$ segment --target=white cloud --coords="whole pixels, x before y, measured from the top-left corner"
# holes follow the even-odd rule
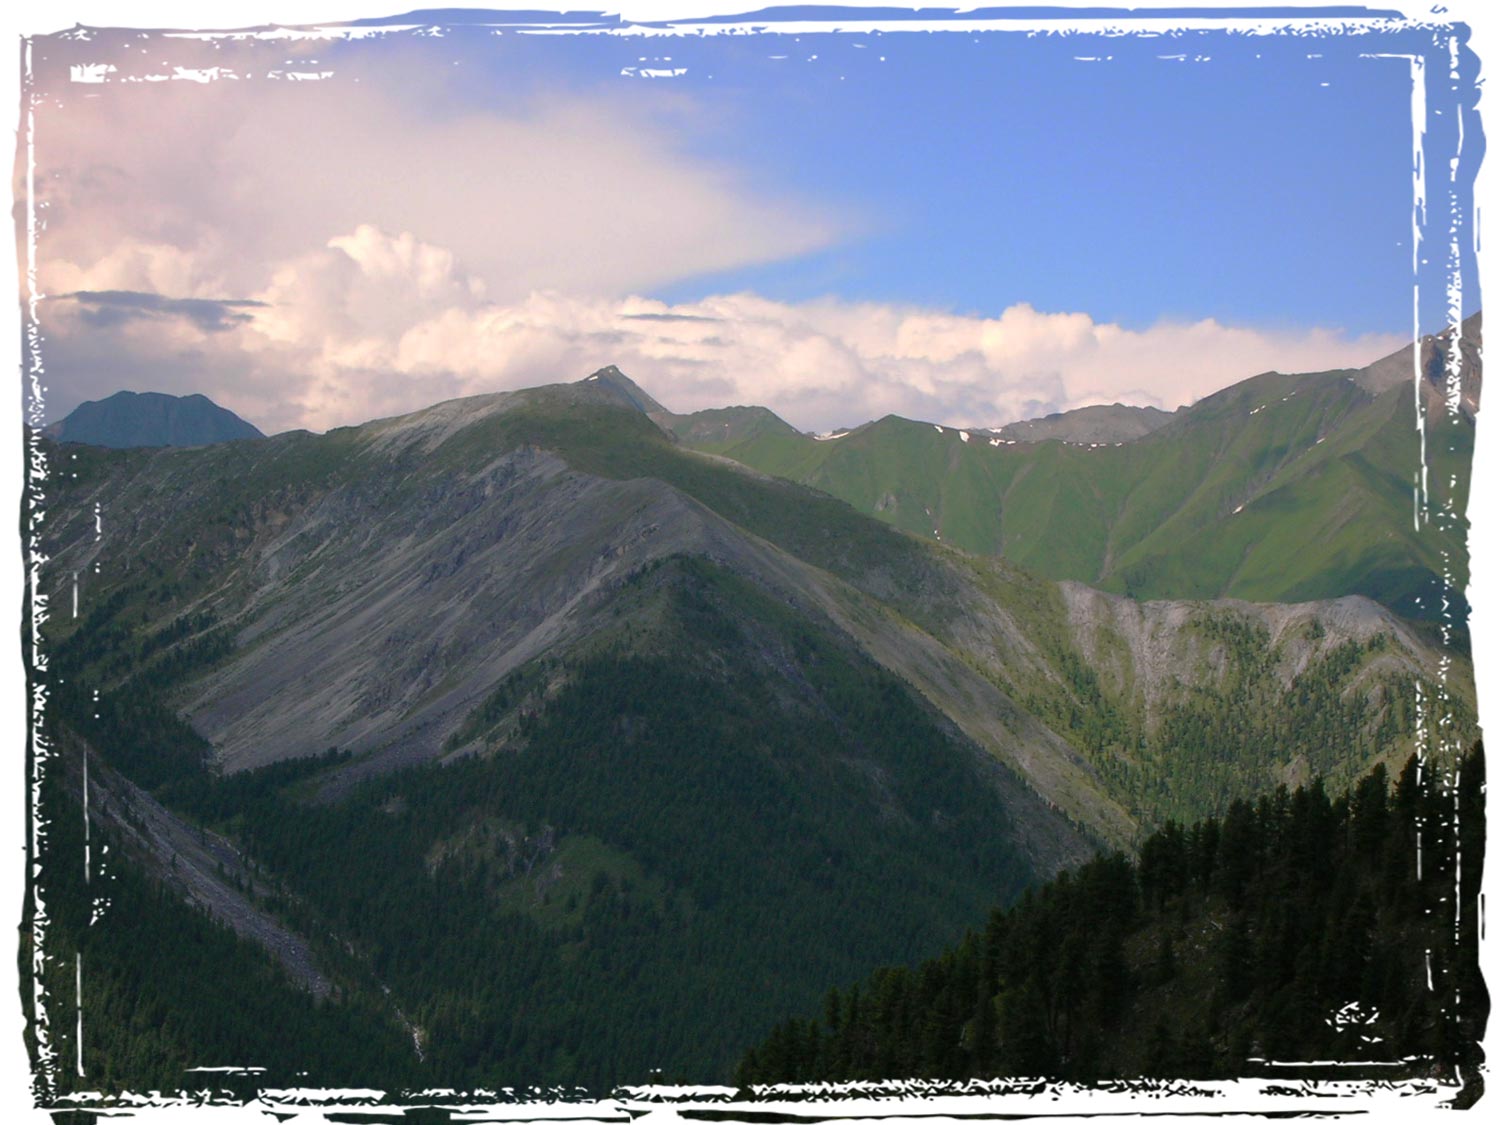
[[[1401,346],[1398,336],[1347,337],[1335,331],[1268,332],[1222,325],[1212,320],[1131,330],[1077,313],[1045,313],[1021,303],[992,318],[829,299],[789,305],[748,293],[717,295],[687,304],[540,290],[514,300],[492,301],[481,282],[450,249],[364,224],[330,239],[322,249],[276,265],[248,318],[229,331],[210,331],[188,318],[137,319],[119,326],[86,326],[68,301],[55,302],[48,317],[67,361],[71,342],[86,336],[131,369],[159,373],[154,389],[199,389],[267,428],[325,428],[420,408],[444,398],[577,379],[605,364],[617,364],[675,412],[748,402],[769,406],[801,429],[816,430],[855,424],[890,413],[962,426],[991,425],[1104,401],[1174,408],[1262,370],[1304,371],[1363,365]]]
[[[600,89],[529,88],[482,103],[465,102],[438,50],[415,47],[341,59],[329,80],[311,83],[269,82],[263,74],[201,82],[127,82],[124,74],[86,87],[69,81],[70,67],[120,49],[110,38],[96,42],[49,41],[38,71],[36,195],[45,227],[38,240],[41,287],[52,294],[105,286],[183,296],[240,297],[267,285],[272,270],[362,226],[410,234],[416,243],[452,249],[497,300],[520,300],[535,288],[610,294],[646,290],[692,276],[779,260],[830,244],[845,224],[831,212],[753,187],[737,167],[689,152],[694,140],[721,127],[677,92],[635,93],[628,105]],[[150,57],[157,70],[221,59],[214,45],[158,39]],[[353,241],[341,248],[356,256],[365,250]],[[22,193],[24,167],[17,167],[15,186]]]
[[[1364,363],[1400,345],[1392,336],[1350,340],[1332,331],[1268,333],[1205,321],[1132,331],[1076,312],[1046,313],[1018,304],[991,318],[831,299],[789,305],[744,292],[673,306],[635,295],[684,279],[794,256],[833,242],[847,220],[763,194],[733,169],[690,153],[691,139],[721,126],[672,89],[632,98],[630,113],[599,91],[532,87],[497,102],[467,104],[418,48],[382,51],[378,62],[327,61],[328,43],[278,46],[275,64],[333,70],[329,81],[285,84],[247,68],[265,46],[159,40],[132,65],[117,43],[50,40],[39,70],[37,116],[38,245],[48,368],[54,413],[123,387],[207,393],[266,428],[324,428],[421,407],[444,397],[577,378],[609,362],[624,368],[674,410],[738,403],[768,404],[801,428],[822,429],[895,413],[961,425],[995,424],[1088,403],[1118,401],[1173,407],[1263,369],[1306,370]],[[130,66],[201,71],[210,63],[231,79],[130,83]],[[120,62],[103,83],[71,83],[71,69],[108,55]],[[227,321],[182,300],[254,302]],[[65,298],[76,292],[117,293],[108,307]]]

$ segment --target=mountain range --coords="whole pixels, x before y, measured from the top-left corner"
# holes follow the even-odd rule
[[[56,470],[46,484],[44,668],[52,736],[72,757],[54,800],[80,804],[123,862],[188,899],[323,995],[382,1014],[364,1027],[410,1041],[413,1082],[621,1082],[654,1068],[719,1077],[774,1020],[880,964],[929,956],[1028,886],[1154,829],[1314,775],[1351,783],[1372,765],[1466,745],[1478,728],[1468,658],[1429,621],[1446,551],[1462,553],[1462,527],[1410,529],[1410,463],[1421,402],[1375,367],[1364,372],[1255,377],[1116,445],[1033,442],[892,418],[822,441],[753,406],[674,416],[614,367],[571,383],[458,400],[360,426],[182,449],[39,445]],[[1429,425],[1435,467],[1461,466],[1478,389],[1477,352],[1456,380],[1460,413]],[[203,1048],[162,1033],[163,1068]],[[176,835],[203,846],[167,852],[149,842]]]
[[[901,530],[983,555],[1001,555],[1041,574],[1139,598],[1224,598],[1291,603],[1359,593],[1405,616],[1435,620],[1468,583],[1465,525],[1413,526],[1414,473],[1425,457],[1430,479],[1456,481],[1453,507],[1464,512],[1480,385],[1481,316],[1463,322],[1456,370],[1446,371],[1448,333],[1432,336],[1364,369],[1249,378],[1167,416],[1158,411],[1132,430],[1086,429],[1097,407],[995,430],[967,429],[889,416],[833,438],[799,433],[765,410],[706,411],[686,416],[656,415],[683,443],[822,490]],[[1026,430],[1061,441],[1021,437]],[[1467,615],[1461,600],[1452,617]]]

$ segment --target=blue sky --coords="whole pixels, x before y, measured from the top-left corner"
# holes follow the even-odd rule
[[[856,212],[880,216],[869,235],[808,260],[756,271],[755,287],[788,298],[812,297],[825,284],[877,300],[907,299],[990,315],[1021,299],[1045,308],[1084,308],[1097,316],[1140,328],[1160,318],[1216,317],[1262,324],[1332,323],[1357,331],[1389,330],[1406,318],[1411,199],[1410,144],[1397,127],[1408,117],[1410,82],[1405,65],[1392,60],[1307,60],[1302,44],[1237,42],[1223,35],[1190,42],[1067,40],[1038,44],[995,34],[951,44],[929,39],[876,40],[857,53],[851,40],[836,40],[810,68],[828,71],[805,83],[807,102],[778,118],[760,117],[734,141],[784,154],[777,167],[789,183],[816,197],[847,200]],[[773,68],[746,62],[739,97],[796,101],[758,73]],[[1182,52],[1208,54],[1208,63],[1160,59]],[[884,52],[887,62],[866,61],[871,50]]]
[[[1410,64],[1369,55],[1432,49],[1426,34],[1255,36],[1210,30],[1160,37],[1071,34],[1037,38],[1011,33],[766,35],[672,40],[498,37],[451,29],[449,48],[470,68],[463,93],[478,102],[517,97],[518,87],[601,89],[650,113],[661,92],[618,72],[625,67],[681,68],[671,94],[692,101],[714,127],[686,133],[694,151],[744,167],[764,191],[818,203],[848,217],[849,232],[826,250],[763,266],[688,279],[652,294],[672,301],[745,286],[777,299],[802,300],[830,293],[994,315],[1018,300],[1049,308],[1077,308],[1137,328],[1161,319],[1206,317],[1273,326],[1324,324],[1359,332],[1401,330],[1410,322],[1412,163]]]
[[[1465,77],[1447,89],[1445,39],[1411,25],[1338,34],[1248,34],[1215,26],[1145,35],[1129,20],[1112,34],[901,30],[701,35],[541,35],[459,21],[432,36],[405,25],[363,38],[191,41],[123,36],[41,41],[39,74],[56,101],[39,118],[44,190],[61,192],[41,257],[61,296],[53,328],[60,405],[119,386],[235,395],[252,421],[319,427],[618,362],[679,410],[743,400],[767,403],[807,429],[852,423],[890,411],[973,425],[1115,399],[1172,408],[1257,371],[1356,366],[1393,349],[1412,325],[1412,74],[1405,53],[1428,56],[1430,229],[1421,326],[1435,331],[1445,315],[1446,169],[1458,107],[1473,101],[1471,57],[1459,53]],[[214,334],[185,320],[72,316],[67,292],[151,294],[120,309],[176,309],[183,300],[253,301],[254,315]],[[1470,113],[1457,188],[1460,209],[1484,142]],[[130,84],[211,67],[219,81]],[[1478,309],[1478,289],[1467,269],[1462,311]],[[136,195],[99,186],[121,169]],[[84,86],[68,75],[82,63],[100,78]],[[141,152],[149,128],[161,150]]]

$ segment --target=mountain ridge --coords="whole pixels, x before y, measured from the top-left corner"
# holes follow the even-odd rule
[[[1041,577],[1022,565],[909,534],[817,489],[688,445],[613,377],[445,402],[357,427],[200,447],[114,450],[40,442],[39,455],[70,469],[47,477],[43,596],[80,609],[41,622],[48,662],[32,672],[60,746],[86,746],[174,815],[241,851],[262,938],[287,931],[323,979],[380,1014],[381,1042],[407,1028],[428,1086],[639,1081],[649,1066],[724,1074],[759,1027],[882,964],[931,956],[1002,902],[1101,849],[1135,847],[1150,828],[1318,774],[1338,783],[1418,749],[1438,760],[1476,728],[1468,661],[1422,629],[1359,597],[1299,606],[1135,600]],[[704,427],[774,436],[774,424],[753,409],[712,417]],[[1052,441],[1046,455],[1086,456]]]
[[[716,427],[717,415],[683,416],[669,425],[685,443],[825,491],[904,531],[986,555],[1002,555],[1047,574],[1145,598],[1241,597],[1261,601],[1298,601],[1363,593],[1409,617],[1436,620],[1445,600],[1458,608],[1450,622],[1462,633],[1466,609],[1462,520],[1480,384],[1480,316],[1465,321],[1456,373],[1443,371],[1445,335],[1424,338],[1423,412],[1429,437],[1443,426],[1443,440],[1425,444],[1432,477],[1454,483],[1450,506],[1461,517],[1440,531],[1419,531],[1397,513],[1411,504],[1412,470],[1423,450],[1411,386],[1410,348],[1362,369],[1294,375],[1267,372],[1226,387],[1168,416],[1150,432],[1127,441],[1079,444],[1056,441],[1021,443],[992,433],[888,416],[828,439],[796,433],[769,414],[750,425]]]
[[[588,382],[452,402],[324,436],[284,435],[246,449],[133,455],[143,487],[186,504],[169,522],[191,525],[203,507],[243,503],[214,481],[236,480],[249,505],[217,547],[201,535],[157,531],[140,543],[165,565],[178,558],[235,575],[214,611],[235,636],[236,660],[202,677],[182,702],[230,770],[260,764],[270,746],[281,756],[314,753],[335,742],[366,753],[397,745],[408,761],[414,745],[441,746],[491,684],[555,645],[588,631],[595,606],[642,564],[686,552],[718,561],[834,622],[985,746],[1104,838],[1123,841],[1135,831],[1112,813],[1094,765],[1032,716],[1019,692],[1059,676],[1057,660],[1078,640],[1068,621],[1081,597],[1006,564],[926,546],[815,492],[676,445],[634,403],[580,406]],[[1311,611],[1326,636],[1364,643],[1346,608]],[[1245,614],[1232,603],[1167,602],[1167,615],[1185,629],[1196,612]],[[1426,643],[1369,604],[1361,613],[1414,653]],[[104,549],[81,524],[76,567],[86,573]],[[1147,725],[1159,722],[1147,700],[1119,701]],[[101,501],[104,512],[139,504],[126,493]],[[213,468],[192,464],[204,455],[247,463]],[[419,621],[428,640],[417,650],[403,649]],[[978,712],[959,701],[997,692]],[[1048,635],[1062,638],[1049,656],[1037,644]],[[1436,676],[1436,655],[1413,664]],[[385,623],[398,605],[406,625]],[[359,465],[387,465],[376,476]]]
[[[1173,413],[1150,406],[1134,406],[1117,403],[1084,406],[1034,419],[1021,420],[987,431],[1003,440],[1021,442],[1034,442],[1058,440],[1074,444],[1111,444],[1131,441],[1155,431],[1171,419]]]

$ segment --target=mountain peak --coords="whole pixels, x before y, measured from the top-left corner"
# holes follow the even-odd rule
[[[201,394],[180,395],[122,390],[102,400],[83,402],[65,418],[47,427],[44,432],[55,440],[119,448],[150,446],[197,446],[264,436],[260,430]]]
[[[665,408],[614,365],[608,365],[581,380],[580,385],[601,393],[612,402],[631,407],[647,414],[666,413]]]
[[[1454,328],[1450,325],[1438,333],[1426,335],[1415,345],[1409,345],[1353,374],[1354,381],[1371,394],[1379,394],[1395,387],[1412,384],[1414,370],[1419,368],[1422,374],[1421,386],[1429,409],[1442,411],[1446,400],[1449,375],[1446,366],[1454,335]],[[1472,420],[1478,409],[1482,380],[1480,353],[1482,345],[1482,313],[1475,312],[1458,326],[1459,348],[1459,393],[1457,403],[1460,412]]]

